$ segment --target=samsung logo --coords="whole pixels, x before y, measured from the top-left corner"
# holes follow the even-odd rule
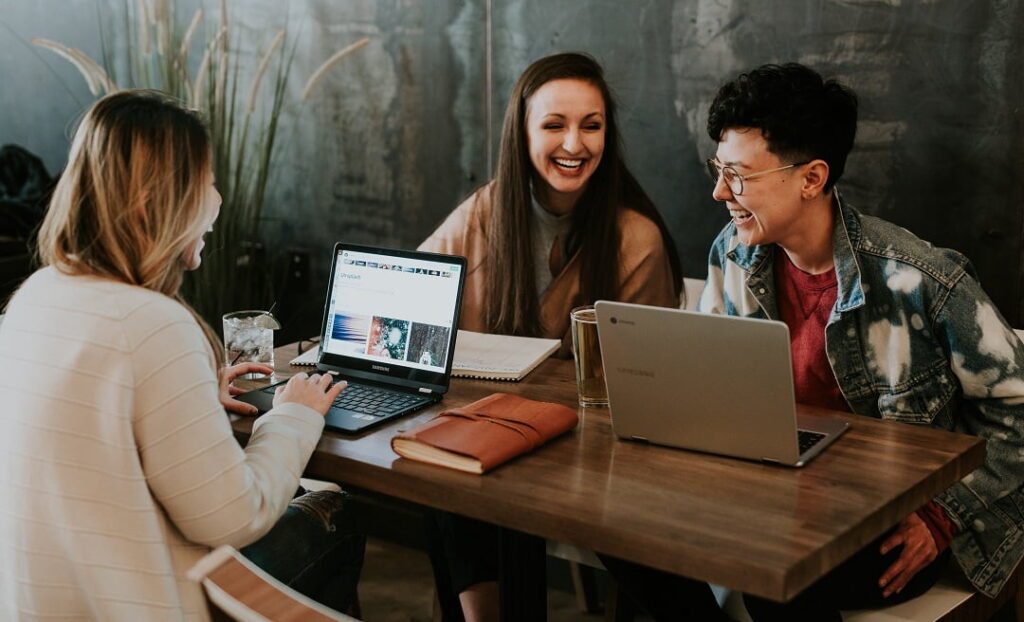
[[[618,367],[617,371],[624,374],[635,376],[639,376],[643,377],[654,378],[655,376],[654,371],[648,370],[633,368]]]
[[[385,366],[373,364],[371,364],[371,368],[378,371],[385,372],[389,372],[390,368]]]

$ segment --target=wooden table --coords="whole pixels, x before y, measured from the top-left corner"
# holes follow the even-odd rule
[[[844,419],[852,423],[850,430],[805,468],[795,469],[617,440],[612,433],[607,410],[579,408],[580,424],[574,431],[481,477],[402,459],[390,450],[390,439],[397,432],[430,419],[443,408],[464,405],[498,390],[573,406],[577,402],[572,362],[550,359],[518,384],[455,379],[445,399],[437,406],[353,437],[326,430],[307,468],[308,475],[344,483],[494,523],[524,533],[567,542],[640,563],[778,601],[790,599],[923,504],[983,463],[985,441],[964,435],[804,407],[800,411]],[[279,378],[302,370],[286,365],[296,350],[292,345],[277,349]],[[232,426],[243,440],[251,430],[251,418],[236,418]]]

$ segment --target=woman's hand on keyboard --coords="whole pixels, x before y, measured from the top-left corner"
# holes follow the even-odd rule
[[[307,406],[322,414],[326,414],[332,403],[347,386],[347,381],[339,381],[332,386],[333,377],[329,374],[314,374],[310,376],[302,372],[292,377],[287,383],[278,387],[275,393],[273,402],[274,406],[289,402],[296,402]]]

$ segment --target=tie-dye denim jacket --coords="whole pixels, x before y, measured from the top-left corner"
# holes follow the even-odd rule
[[[982,289],[966,257],[954,251],[935,247],[904,229],[839,203],[832,241],[838,286],[837,299],[826,328],[827,355],[844,396],[854,413],[915,424],[924,424],[986,438],[986,463],[935,499],[960,529],[951,546],[963,570],[978,590],[993,597],[1012,573],[1024,551],[1024,347]],[[734,225],[730,222],[716,238],[709,255],[708,277],[698,308],[705,312],[778,319],[772,266],[773,246],[749,247],[739,244]]]

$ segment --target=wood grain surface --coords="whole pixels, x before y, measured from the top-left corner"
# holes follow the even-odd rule
[[[520,531],[570,543],[774,600],[788,600],[924,503],[983,463],[985,442],[975,437],[801,406],[800,411],[848,420],[852,428],[806,467],[795,469],[615,439],[607,410],[579,408],[580,424],[574,431],[481,477],[399,458],[389,447],[395,433],[427,420],[446,407],[460,406],[498,391],[575,406],[576,398],[572,361],[550,359],[519,384],[455,379],[441,404],[355,436],[326,430],[307,469],[307,475],[352,485],[491,522]],[[295,354],[295,345],[277,348],[278,379],[303,370],[286,364]],[[244,442],[251,430],[252,418],[234,419],[235,434]]]

